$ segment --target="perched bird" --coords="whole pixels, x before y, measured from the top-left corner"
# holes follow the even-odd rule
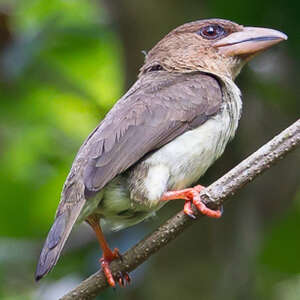
[[[199,195],[202,186],[189,187],[201,177],[213,162],[222,155],[226,145],[235,135],[242,109],[241,94],[234,81],[244,64],[258,53],[286,39],[286,35],[276,30],[254,27],[244,27],[228,20],[216,19],[209,19],[187,23],[173,30],[154,46],[146,56],[137,81],[117,103],[84,142],[77,155],[64,185],[56,217],[42,250],[35,275],[37,281],[50,271],[56,263],[63,247],[75,222],[86,221],[95,232],[103,252],[100,262],[109,284],[114,287],[116,281],[122,284],[130,279],[127,273],[114,278],[108,265],[112,260],[120,256],[118,249],[111,251],[101,231],[100,222],[104,221],[115,231],[138,223],[150,216],[170,200],[177,199],[185,199],[184,212],[193,217],[191,207],[192,203],[202,213],[208,216],[217,218],[221,216],[220,210],[215,211],[208,208],[201,202]]]

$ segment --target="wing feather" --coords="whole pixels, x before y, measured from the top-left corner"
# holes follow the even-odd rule
[[[222,99],[222,90],[216,78],[206,74],[197,72],[185,74],[149,74],[149,76],[139,80],[132,88],[114,107],[103,121],[87,144],[89,160],[84,171],[84,183],[88,191],[96,192],[103,188],[113,178],[127,169],[149,152],[159,148],[186,131],[198,127],[221,109]]]
[[[50,271],[56,263],[74,224],[78,218],[88,198],[101,189],[118,174],[124,171],[137,162],[146,154],[164,145],[188,130],[198,127],[210,117],[222,109],[222,94],[220,85],[214,77],[199,72],[186,74],[173,74],[161,72],[151,73],[142,76],[123,98],[119,100],[103,121],[99,124],[82,145],[75,159],[64,186],[60,203],[56,215],[56,219],[49,233],[40,256],[36,271],[37,281]]]

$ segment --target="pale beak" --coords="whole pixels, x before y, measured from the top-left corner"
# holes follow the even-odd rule
[[[287,35],[279,31],[271,29],[266,28],[252,27],[244,27],[242,31],[232,33],[224,38],[214,43],[213,46],[218,48],[221,53],[228,56],[249,56],[262,51],[284,40],[287,40]]]

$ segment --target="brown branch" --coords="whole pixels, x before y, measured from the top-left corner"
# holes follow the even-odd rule
[[[269,168],[288,153],[300,145],[300,118],[297,121],[278,135],[222,177],[216,181],[203,191],[201,196],[204,202],[210,207],[216,207],[220,205],[232,195],[264,171]],[[114,274],[119,271],[132,271],[160,249],[176,238],[182,232],[188,227],[196,221],[188,217],[181,211],[167,221],[156,230],[133,247],[124,254],[122,260],[116,260],[111,263],[111,269]],[[88,300],[93,298],[108,286],[103,272],[100,270],[81,283],[73,290],[61,298],[61,300]]]

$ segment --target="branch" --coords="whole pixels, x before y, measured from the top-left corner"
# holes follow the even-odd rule
[[[222,177],[209,186],[201,193],[201,197],[204,203],[210,207],[215,208],[221,205],[232,195],[264,171],[268,169],[287,154],[300,145],[300,118],[297,121],[274,138]],[[125,271],[130,272],[149,258],[153,254],[173,240],[188,227],[196,221],[188,217],[181,211],[168,220],[156,230],[129,250],[122,256],[122,260],[115,260],[110,264],[113,275],[120,271]],[[108,286],[107,281],[101,269],[81,283],[73,290],[61,298],[61,300],[88,300],[93,298]],[[200,216],[197,211],[194,211],[195,215]]]

